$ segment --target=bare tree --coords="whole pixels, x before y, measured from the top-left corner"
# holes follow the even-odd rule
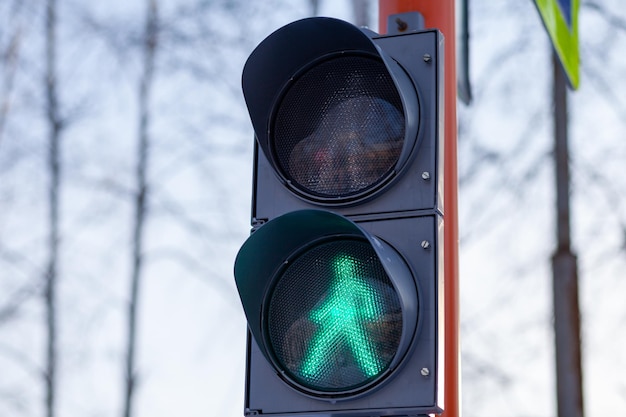
[[[47,417],[54,417],[56,404],[58,356],[57,347],[58,330],[57,305],[58,267],[60,241],[59,236],[60,213],[61,173],[61,135],[63,126],[60,114],[58,91],[57,62],[57,5],[56,0],[48,0],[46,4],[45,30],[46,36],[46,66],[45,75],[46,109],[49,145],[48,154],[48,163],[49,177],[48,198],[49,210],[48,257],[45,278],[44,296],[47,338],[45,372],[44,370],[45,390],[45,408]]]
[[[354,18],[354,25],[361,27],[366,27],[370,26],[370,17],[369,12],[370,0],[351,0],[353,10]]]
[[[310,0],[309,2],[310,4],[311,16],[317,16],[319,12],[320,0]]]
[[[2,78],[0,96],[0,146],[2,143],[2,138],[8,115],[10,108],[11,100],[14,87],[15,76],[22,37],[21,25],[18,24],[13,33],[10,34],[10,38],[8,44],[4,50],[0,51],[0,55],[2,58],[4,70],[2,74]],[[21,2],[17,2],[11,9],[11,13],[12,17],[16,17],[20,11]]]
[[[141,75],[138,99],[139,103],[139,124],[137,149],[136,186],[134,205],[134,210],[132,244],[132,263],[130,297],[128,307],[128,319],[124,403],[123,416],[128,417],[132,415],[133,398],[137,383],[136,358],[138,308],[143,268],[143,242],[147,213],[148,184],[147,175],[148,171],[150,140],[150,115],[149,102],[154,79],[155,56],[158,42],[158,0],[147,0],[146,22],[142,48],[143,56],[143,70]]]

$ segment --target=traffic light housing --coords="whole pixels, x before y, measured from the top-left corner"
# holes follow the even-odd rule
[[[235,278],[248,322],[245,413],[267,415],[311,415],[356,416],[436,414],[442,412],[443,312],[443,244],[442,145],[443,129],[442,36],[436,29],[393,36],[381,36],[333,18],[313,18],[297,21],[274,32],[252,52],[243,70],[243,90],[256,137],[252,205],[253,233],[240,250],[235,263]]]

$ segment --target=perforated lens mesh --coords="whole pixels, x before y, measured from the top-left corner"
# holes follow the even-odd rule
[[[271,139],[274,153],[284,175],[295,186],[308,194],[324,198],[337,198],[348,197],[365,192],[375,187],[391,173],[396,165],[404,144],[405,120],[400,97],[385,65],[379,60],[362,56],[343,56],[326,61],[313,67],[296,80],[285,95],[276,114]]]
[[[373,381],[386,371],[397,352],[402,332],[402,317],[400,301],[382,265],[370,245],[365,241],[346,239],[321,244],[310,249],[291,262],[280,277],[273,291],[267,316],[267,327],[270,344],[280,368],[295,382],[314,391],[337,392],[357,389]]]

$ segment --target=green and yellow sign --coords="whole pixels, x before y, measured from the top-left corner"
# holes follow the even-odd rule
[[[578,12],[579,10],[580,0],[534,0],[549,35],[554,48],[567,75],[570,85],[573,89],[577,89],[579,84],[580,77],[579,72],[579,60]]]

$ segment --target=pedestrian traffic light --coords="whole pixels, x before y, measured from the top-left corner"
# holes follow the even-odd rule
[[[268,36],[251,54],[243,70],[243,89],[255,134],[252,216],[253,232],[238,253],[234,269],[236,283],[248,322],[245,415],[389,416],[438,414],[442,412],[443,314],[443,250],[442,145],[443,129],[442,36],[436,29],[383,37],[334,18],[312,18],[291,23]]]

